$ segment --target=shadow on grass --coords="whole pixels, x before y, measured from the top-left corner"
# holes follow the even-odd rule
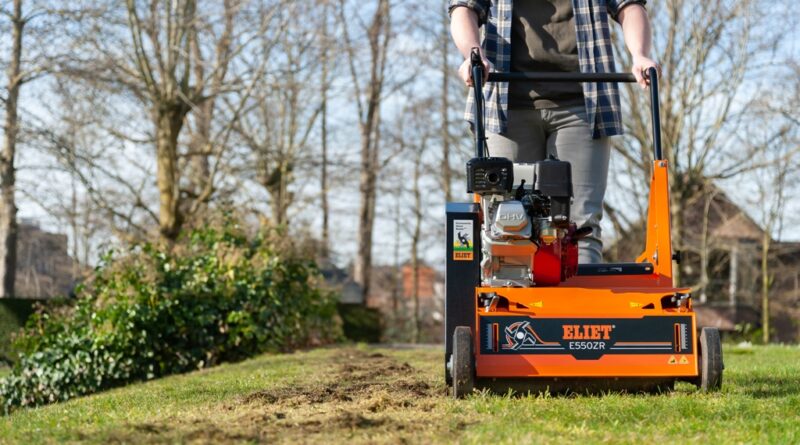
[[[725,354],[736,355],[752,355],[756,352],[752,349],[742,348],[737,348],[733,349],[727,350],[723,353]]]
[[[636,394],[655,395],[673,392],[675,385],[675,379],[657,378],[617,378],[613,379],[569,378],[552,379],[544,378],[533,379],[517,378],[479,379],[476,383],[476,388],[489,394],[521,397],[545,395],[559,397],[599,396],[615,394]]]
[[[763,375],[750,377],[737,382],[737,386],[741,386],[745,395],[755,398],[773,398],[800,395],[800,376],[788,376],[780,377]]]

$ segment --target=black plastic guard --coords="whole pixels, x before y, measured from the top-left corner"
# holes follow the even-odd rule
[[[475,289],[480,283],[480,234],[479,208],[478,204],[462,203],[448,203],[446,207],[446,258],[445,281],[445,327],[444,338],[446,350],[445,363],[452,352],[453,333],[457,326],[469,326],[475,336]]]

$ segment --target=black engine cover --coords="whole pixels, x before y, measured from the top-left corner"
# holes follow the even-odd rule
[[[570,206],[573,193],[571,171],[571,166],[569,162],[562,161],[555,159],[549,159],[535,163],[535,181],[533,189],[550,198],[551,202],[550,212],[554,224],[558,227],[565,227],[569,225],[570,219]]]
[[[513,186],[513,162],[507,158],[495,157],[487,158],[474,158],[467,162],[466,166],[467,180],[467,192],[481,194],[502,194],[510,192]]]

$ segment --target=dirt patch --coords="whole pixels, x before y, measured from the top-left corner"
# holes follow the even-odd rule
[[[160,439],[177,439],[187,442],[233,442],[250,441],[274,443],[347,442],[373,443],[375,437],[380,436],[382,442],[394,443],[415,442],[417,438],[439,433],[445,435],[464,428],[466,423],[448,418],[447,413],[434,411],[430,408],[440,405],[445,392],[443,383],[434,384],[423,380],[425,374],[404,361],[399,361],[385,354],[354,349],[345,349],[324,363],[315,363],[307,376],[299,384],[261,390],[223,404],[219,418],[176,421],[155,425],[151,424],[133,426],[139,433],[154,433]],[[165,425],[171,425],[172,431],[164,433]]]
[[[369,353],[357,350],[348,350],[334,360],[335,365],[326,379],[316,383],[308,383],[300,386],[276,388],[255,392],[243,398],[241,402],[260,411],[259,418],[269,420],[260,424],[260,434],[263,439],[287,440],[292,437],[306,439],[311,435],[357,435],[358,431],[371,430],[380,431],[384,434],[388,431],[399,433],[414,428],[420,421],[409,415],[408,409],[442,394],[420,378],[420,373],[407,363],[398,361],[381,353]],[[401,436],[395,436],[398,441],[403,442]]]
[[[307,404],[317,404],[351,402],[362,400],[382,391],[393,393],[398,400],[408,398],[409,396],[428,397],[435,395],[430,386],[426,382],[419,380],[413,367],[407,363],[399,363],[391,358],[379,353],[368,354],[354,349],[339,359],[338,368],[331,373],[331,377],[322,382],[293,387],[285,387],[265,390],[253,393],[243,398],[242,403],[261,403],[273,406],[285,405],[290,407]]]

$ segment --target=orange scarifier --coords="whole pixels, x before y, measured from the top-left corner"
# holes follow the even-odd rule
[[[473,54],[472,71],[474,83],[476,156],[467,163],[468,192],[475,194],[475,203],[449,203],[447,207],[446,329],[445,375],[455,397],[465,396],[475,387],[525,390],[579,391],[613,389],[643,391],[671,389],[677,380],[687,380],[708,391],[721,387],[723,363],[718,330],[705,327],[698,333],[689,289],[673,286],[673,261],[681,260],[671,247],[668,166],[661,149],[658,98],[658,81],[655,69],[649,70],[654,152],[644,252],[632,263],[578,264],[578,241],[592,230],[576,227],[569,217],[572,189],[570,164],[553,158],[530,164],[516,164],[505,158],[486,157],[483,117],[483,67],[477,54]],[[634,82],[633,75],[622,73],[598,74],[564,73],[490,73],[487,81],[508,82],[516,80],[598,82]]]

